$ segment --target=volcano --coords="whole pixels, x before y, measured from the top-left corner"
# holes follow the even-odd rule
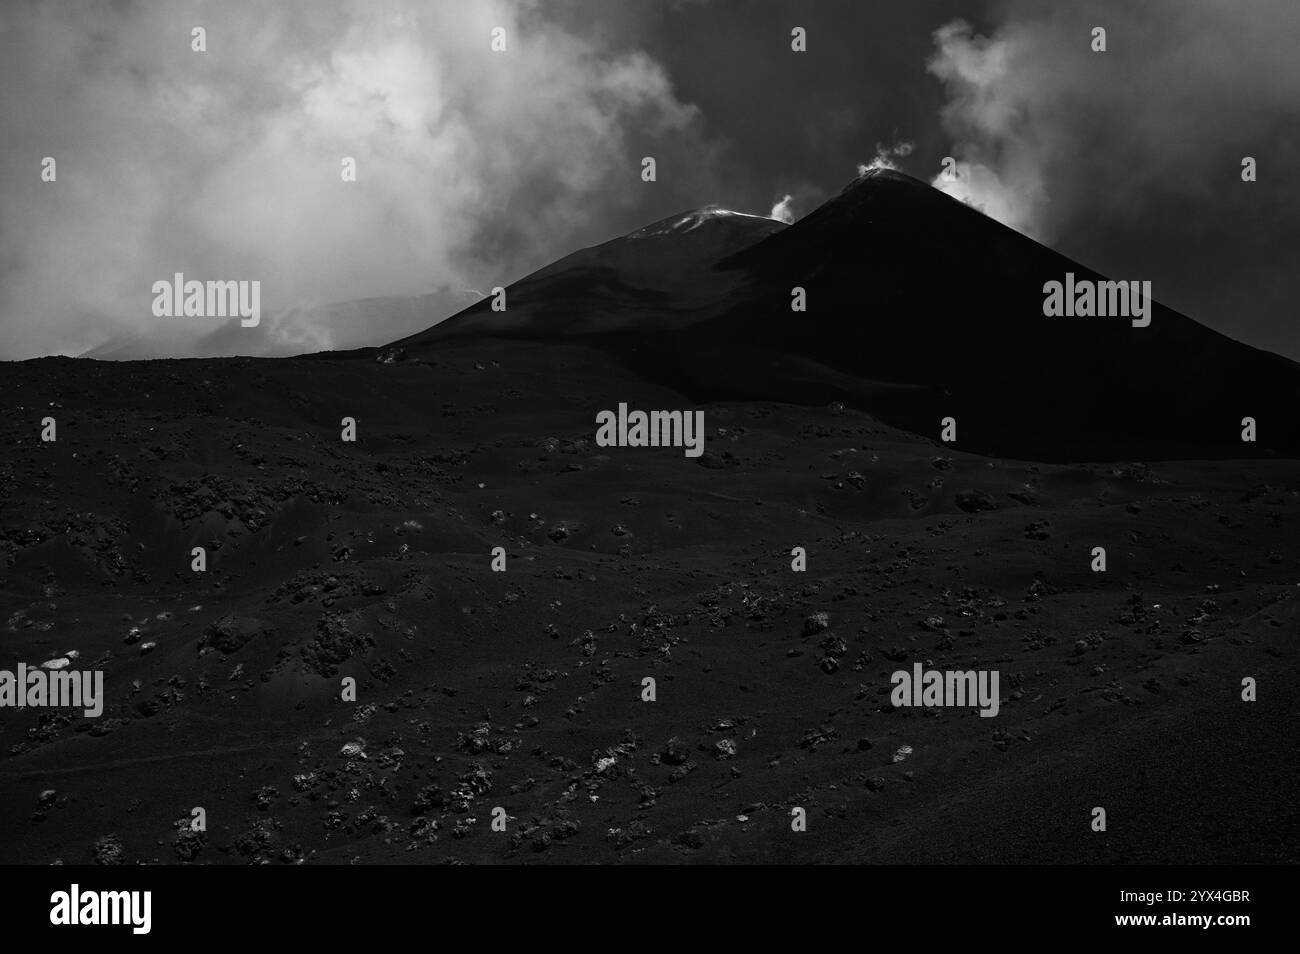
[[[478,335],[540,340],[581,338],[609,353],[637,375],[699,400],[777,400],[809,405],[838,400],[919,434],[938,437],[942,418],[953,417],[961,446],[976,451],[1051,460],[1300,455],[1300,420],[1290,411],[1300,393],[1300,364],[1232,340],[1156,302],[1148,328],[1115,318],[1045,318],[1043,286],[1071,274],[1095,282],[1106,278],[903,173],[880,169],[859,176],[837,196],[792,226],[714,209],[685,212],[611,242],[576,253],[507,287],[507,308],[495,313],[487,299],[393,346],[409,360],[435,353],[448,342]],[[1259,440],[1242,442],[1244,417],[1255,419]],[[791,311],[794,288],[804,289],[806,311]]]

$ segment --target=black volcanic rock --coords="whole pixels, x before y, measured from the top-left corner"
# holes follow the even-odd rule
[[[1295,792],[1298,724],[1285,691],[1242,704],[1241,678],[1284,687],[1292,669],[1300,479],[1289,459],[1061,465],[984,458],[894,429],[853,408],[754,401],[707,406],[708,443],[727,469],[702,468],[672,448],[604,448],[594,444],[592,411],[625,399],[632,408],[673,407],[688,399],[610,359],[612,344],[464,337],[422,362],[344,358],[122,362],[63,359],[0,363],[0,614],[9,658],[33,664],[68,652],[104,674],[103,714],[32,707],[6,710],[3,863],[466,863],[741,862],[1089,863],[1110,861],[1287,863],[1297,826],[1277,811]],[[915,665],[1001,670],[1001,721],[953,712],[937,718],[892,705],[890,672]],[[208,629],[229,650],[258,618],[275,624],[228,655],[194,650]],[[1130,820],[1097,839],[1087,826],[1092,803]],[[987,493],[999,508],[968,518],[953,503],[966,490]],[[809,835],[786,835],[793,805],[808,806]],[[206,835],[177,827],[200,804],[209,812]],[[1082,791],[1088,799],[1067,826],[1056,809]],[[40,417],[58,416],[58,442],[40,441]],[[1087,570],[1094,545],[1109,550],[1107,574]],[[190,570],[192,546],[209,546],[207,574]],[[340,441],[341,416],[358,418],[358,441]],[[794,546],[807,549],[807,573],[791,572]],[[490,828],[497,805],[509,815],[505,834]],[[503,546],[509,570],[496,573],[489,554]]]

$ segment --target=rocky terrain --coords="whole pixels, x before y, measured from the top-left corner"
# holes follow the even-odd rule
[[[7,863],[871,862],[1296,862],[1294,637],[1300,618],[1300,473],[1292,460],[1043,463],[982,455],[891,427],[853,407],[753,400],[706,403],[706,453],[695,461],[673,448],[597,448],[594,413],[620,399],[642,408],[694,406],[682,395],[638,377],[590,343],[465,338],[423,361],[376,361],[376,355],[119,363],[50,359],[0,366],[0,603],[6,667],[61,658],[105,672],[105,713],[7,708],[0,719],[0,859]],[[975,709],[894,709],[889,674],[913,665],[1000,671],[1001,712],[981,719]],[[1091,572],[1093,546],[1108,550],[1107,572]],[[1093,807],[1107,808],[1107,832],[1090,830]],[[57,441],[39,440],[44,416],[57,419]],[[357,419],[357,441],[340,440],[342,417]],[[1246,676],[1258,680],[1258,702],[1240,700]],[[207,548],[206,572],[190,569],[194,546]],[[791,831],[793,807],[806,809],[807,831]],[[792,571],[792,548],[806,548],[807,571]],[[506,571],[492,571],[492,548],[506,549]],[[356,679],[356,702],[341,699],[344,677]],[[207,831],[192,830],[193,808],[204,808]],[[644,678],[655,679],[655,702],[642,701]]]

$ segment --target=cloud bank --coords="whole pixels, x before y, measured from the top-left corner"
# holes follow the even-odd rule
[[[3,4],[0,12],[0,357],[83,352],[109,338],[153,333],[149,286],[179,271],[200,279],[258,279],[267,311],[380,295],[411,295],[507,283],[593,237],[589,230],[637,203],[641,155],[652,154],[676,181],[707,182],[714,153],[695,108],[677,98],[661,65],[635,49],[612,52],[545,19],[540,4],[500,0],[445,5],[401,0],[286,0],[274,4],[150,2]],[[45,155],[57,161],[57,182],[39,179]],[[356,159],[357,182],[340,179],[343,157]],[[191,30],[205,28],[207,52],[191,50]],[[506,52],[491,50],[492,30],[505,29]],[[330,344],[308,329],[304,348]]]
[[[941,117],[958,162],[956,180],[937,175],[932,184],[1035,238],[1050,242],[1086,217],[1133,223],[1172,197],[1207,204],[1207,211],[1231,201],[1243,156],[1264,154],[1276,177],[1297,160],[1297,139],[1288,133],[1300,112],[1300,62],[1294,47],[1300,32],[1300,5],[1291,0],[1255,0],[1247,5],[1220,0],[1095,0],[1068,4],[1013,0],[998,5],[997,27],[984,37],[958,19],[934,33],[935,51],[927,67],[944,85],[948,98]],[[1106,52],[1092,51],[1094,27],[1106,29]]]

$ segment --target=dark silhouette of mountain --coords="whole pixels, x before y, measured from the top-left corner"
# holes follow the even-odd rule
[[[1227,457],[1300,453],[1300,427],[1291,409],[1300,393],[1300,364],[1227,338],[1156,302],[1149,327],[1135,327],[1125,317],[1045,317],[1045,282],[1106,278],[905,174],[877,169],[854,180],[843,192],[792,226],[713,210],[685,213],[559,261],[507,287],[507,311],[494,313],[486,299],[429,330],[395,343],[406,359],[430,356],[453,340],[477,336],[531,338],[583,337],[610,352],[645,379],[670,386],[697,400],[777,399],[805,405],[839,399],[920,434],[938,438],[941,418],[956,417],[960,447],[1040,459]],[[1257,420],[1258,443],[1241,441],[1243,417]],[[792,288],[805,289],[807,312],[791,311]]]

